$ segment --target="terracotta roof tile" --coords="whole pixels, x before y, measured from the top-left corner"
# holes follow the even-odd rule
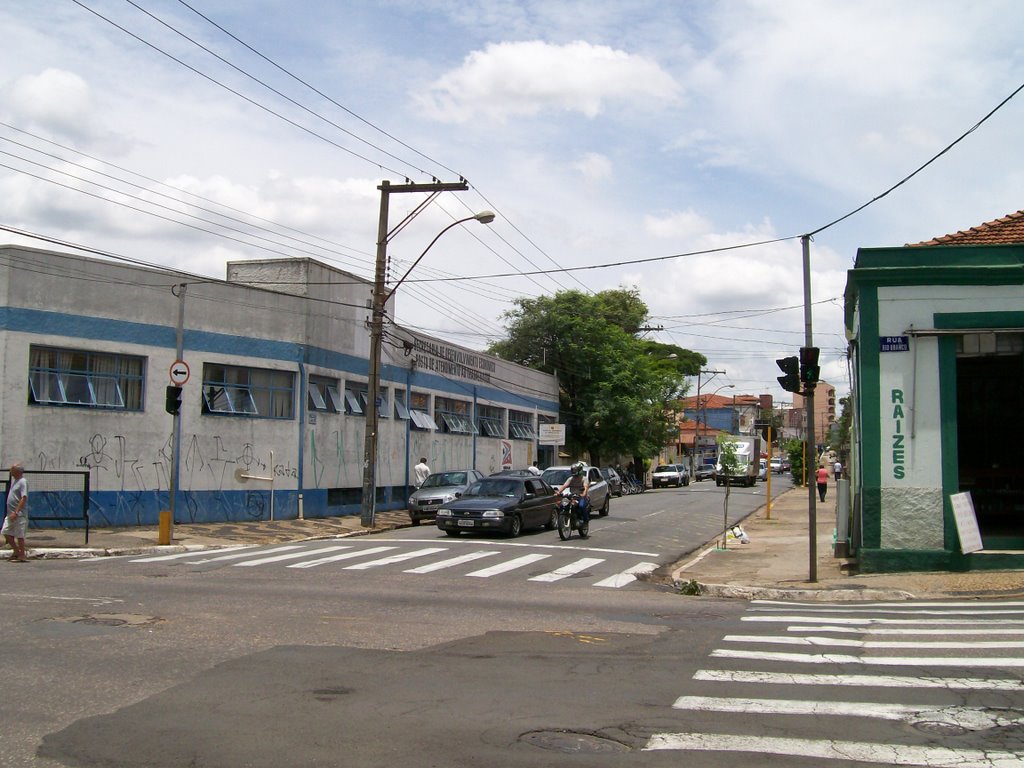
[[[908,247],[954,245],[993,245],[1024,244],[1024,210],[1022,210],[968,229],[934,238],[930,240],[912,244],[907,244]]]

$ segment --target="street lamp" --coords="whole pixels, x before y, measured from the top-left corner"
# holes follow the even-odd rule
[[[703,414],[702,423],[704,432],[706,435],[706,408],[707,400],[714,396],[723,389],[728,388],[734,388],[735,384],[727,384],[719,387],[709,395],[704,398],[703,405]],[[733,398],[734,408],[735,410],[735,395]]]
[[[382,202],[382,212],[380,229],[381,235],[378,245],[378,266],[375,277],[372,313],[370,324],[370,351],[366,413],[366,428],[364,446],[364,459],[361,507],[361,525],[368,527],[374,526],[376,494],[376,462],[379,420],[379,407],[381,351],[384,309],[387,301],[443,234],[459,224],[474,220],[487,225],[494,221],[496,215],[490,211],[482,211],[471,216],[454,221],[439,232],[417,258],[407,272],[387,291],[384,286],[383,255],[387,240],[386,227],[386,204]]]

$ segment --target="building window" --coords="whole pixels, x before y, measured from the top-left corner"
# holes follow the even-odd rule
[[[470,402],[440,397],[435,397],[435,405],[434,418],[435,422],[441,424],[443,432],[462,434],[476,434],[477,429],[471,417],[471,406]]]
[[[477,410],[477,421],[479,433],[490,437],[503,438],[505,434],[504,427],[504,414],[503,409],[485,405],[478,405]]]
[[[339,380],[315,375],[310,375],[307,385],[308,406],[309,410],[337,413],[343,412],[343,407],[339,389]]]
[[[344,393],[345,407],[345,413],[349,415],[365,415],[365,411],[368,392],[368,384],[363,382],[346,381]]]
[[[230,366],[206,363],[203,370],[203,414],[233,415],[275,419],[294,419],[294,372],[286,371]]]
[[[403,390],[396,389],[394,393],[394,410],[395,418],[403,420],[410,420],[410,413],[406,403],[406,392]]]
[[[509,422],[509,433],[511,438],[531,440],[536,439],[536,435],[533,424],[533,419],[532,414],[509,410],[508,414]]]
[[[430,398],[429,394],[413,392],[411,396],[409,412],[414,428],[422,430],[432,430],[439,431],[439,427],[431,415],[429,406]]]
[[[144,372],[144,358],[117,354],[45,347],[31,345],[29,371],[29,404],[131,410],[142,411]]]

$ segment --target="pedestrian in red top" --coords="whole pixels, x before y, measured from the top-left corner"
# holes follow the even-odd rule
[[[816,480],[820,501],[824,502],[827,491],[829,476],[829,471],[822,463],[816,471]]]

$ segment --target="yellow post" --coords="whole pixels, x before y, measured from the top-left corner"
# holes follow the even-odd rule
[[[159,517],[158,545],[169,545],[171,542],[171,521],[172,519],[170,511],[160,511]]]
[[[772,503],[771,486],[771,476],[772,474],[771,461],[774,457],[774,453],[772,441],[772,429],[770,423],[767,429],[768,451],[768,465],[766,474],[767,486],[766,490],[767,498],[766,520],[771,520],[771,507]]]

